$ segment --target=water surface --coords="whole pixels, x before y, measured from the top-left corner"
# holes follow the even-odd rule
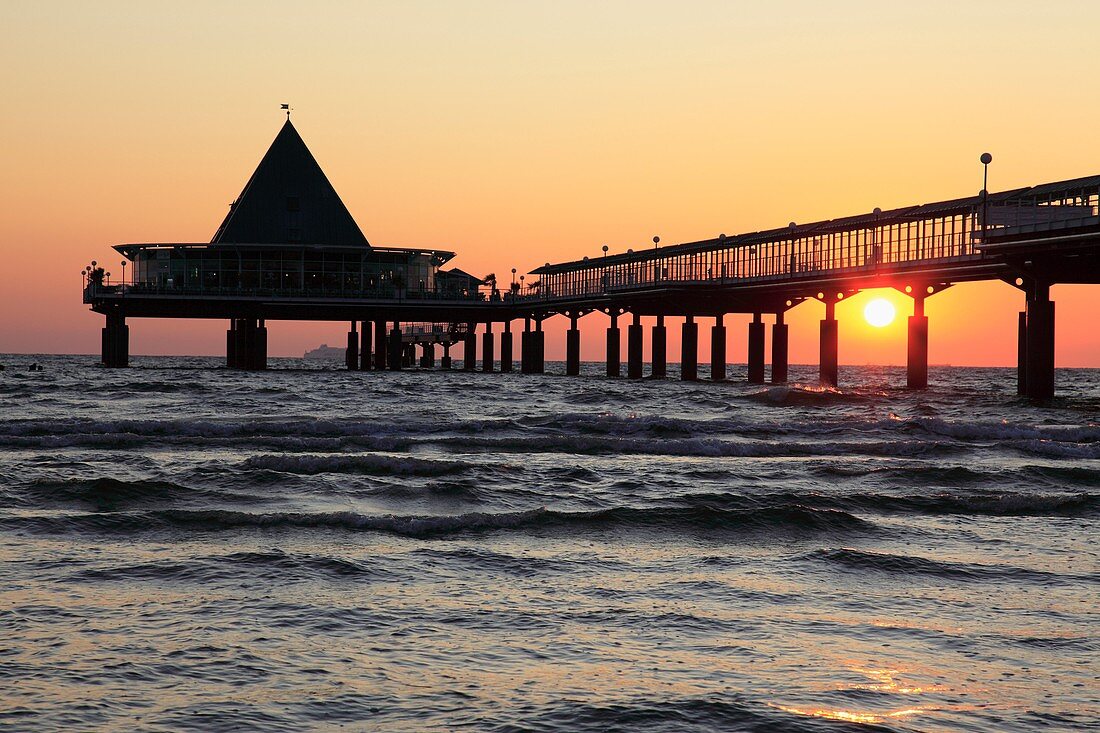
[[[1059,370],[1057,403],[1037,408],[1015,397],[1014,370],[933,368],[929,392],[908,393],[898,368],[843,368],[841,391],[811,389],[814,369],[794,367],[792,387],[748,386],[741,366],[727,384],[608,380],[593,363],[582,377],[421,372],[357,373],[275,358],[268,373],[229,372],[214,358],[135,358],[129,370],[102,370],[91,357],[6,357],[0,377],[0,725],[16,730],[385,730],[590,731],[1077,730],[1100,723],[1097,595],[1100,579],[1100,370]]]

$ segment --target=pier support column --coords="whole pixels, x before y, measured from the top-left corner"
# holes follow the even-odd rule
[[[125,318],[122,314],[110,313],[106,319],[106,325],[102,330],[101,361],[104,366],[115,368],[128,366],[128,334],[129,328],[125,323]]]
[[[414,367],[416,363],[415,344],[410,343],[408,344],[403,344],[403,365],[409,368]]]
[[[509,373],[513,371],[513,337],[510,328],[511,321],[505,321],[504,326],[504,331],[501,335],[500,348],[500,371],[503,373]]]
[[[912,389],[926,389],[928,384],[928,319],[924,314],[924,297],[918,296],[914,298],[914,315],[908,318],[907,376],[907,388]]]
[[[821,384],[834,387],[838,386],[838,323],[835,317],[835,302],[825,301],[826,317],[820,323],[820,339],[819,376]]]
[[[724,315],[716,315],[715,325],[711,328],[711,377],[713,381],[724,381],[726,377],[726,330],[724,326]]]
[[[267,330],[263,320],[248,319],[235,319],[232,323],[232,327],[227,334],[227,367],[245,370],[261,370],[266,369],[267,346]]]
[[[782,384],[788,382],[788,326],[784,322],[784,313],[779,311],[776,315],[776,321],[772,328],[771,383],[776,384]]]
[[[485,331],[482,341],[482,372],[493,372],[495,363],[495,353],[494,335],[492,329],[492,322],[487,322]]]
[[[391,370],[401,370],[403,367],[403,352],[402,335],[399,321],[394,321],[388,339],[388,368]]]
[[[447,341],[443,343],[443,356],[442,354],[440,365],[442,370],[450,370],[452,367],[452,359],[449,353],[452,342]]]
[[[748,382],[761,384],[765,382],[765,331],[761,313],[754,313],[753,321],[748,325],[747,378]]]
[[[476,323],[468,323],[466,333],[464,339],[463,364],[463,371],[474,371],[476,366]]]
[[[1026,316],[1026,393],[1029,398],[1037,400],[1050,400],[1054,395],[1055,303],[1049,299],[1049,285],[1038,283],[1028,297]]]
[[[237,323],[236,319],[230,319],[230,327],[227,331],[226,336],[226,367],[233,369],[239,368],[238,363],[238,359],[236,351],[236,341],[237,337],[236,332]]]
[[[375,370],[382,370],[386,369],[387,363],[387,356],[388,342],[385,322],[381,320],[377,320],[374,324],[375,343],[374,366]]]
[[[345,365],[348,370],[357,370],[359,359],[359,338],[356,321],[351,321],[351,329],[347,335],[347,344],[345,356]]]
[[[359,356],[360,358],[359,369],[363,371],[367,371],[371,369],[373,357],[372,350],[372,324],[368,321],[363,321],[360,325],[360,341]]]
[[[664,316],[657,316],[657,321],[651,332],[652,342],[652,362],[651,375],[656,378],[665,378],[667,371],[667,335],[664,320]]]
[[[542,318],[536,318],[535,323],[535,329],[532,333],[533,353],[534,360],[533,365],[533,372],[539,374],[545,373],[545,333],[542,328]]]
[[[264,319],[259,319],[253,326],[251,338],[250,353],[250,361],[247,368],[251,370],[266,370],[267,366],[267,331]]]
[[[434,369],[435,365],[435,343],[427,342],[422,344],[423,354],[421,367],[428,369]]]
[[[617,323],[618,314],[614,312],[611,315],[611,324],[608,328],[606,334],[606,373],[608,377],[621,377],[620,332]]]
[[[239,369],[247,369],[250,359],[250,331],[251,319],[237,319],[233,330],[234,338],[234,347],[235,363],[234,368]]]
[[[521,373],[528,374],[533,372],[532,366],[534,361],[532,353],[532,344],[533,342],[531,326],[531,320],[529,317],[525,319],[524,329],[521,333]]]
[[[682,328],[681,373],[681,379],[685,381],[695,381],[698,376],[698,324],[694,322],[693,316],[687,316]]]
[[[1027,338],[1027,314],[1025,310],[1018,313],[1018,356],[1017,379],[1017,394],[1024,397],[1027,393],[1026,380]]]
[[[640,379],[643,375],[643,332],[639,313],[634,313],[632,323],[628,327],[628,368],[627,372],[630,379]]]
[[[569,376],[578,376],[580,373],[580,332],[578,326],[578,317],[574,315],[570,316],[571,324],[566,334],[566,374]]]

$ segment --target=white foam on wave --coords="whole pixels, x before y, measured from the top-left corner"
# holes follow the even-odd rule
[[[250,469],[264,469],[297,474],[314,475],[324,473],[345,473],[375,475],[439,476],[458,473],[470,468],[471,464],[456,461],[430,460],[407,456],[365,455],[261,455],[250,457],[243,462],[243,467]]]

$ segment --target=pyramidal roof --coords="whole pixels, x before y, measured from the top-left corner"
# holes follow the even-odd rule
[[[370,247],[367,240],[297,131],[288,118],[213,237],[210,243],[271,244],[295,243]]]

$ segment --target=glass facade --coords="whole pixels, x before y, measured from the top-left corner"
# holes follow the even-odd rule
[[[133,245],[121,248],[134,262],[132,273],[134,286],[199,293],[306,295],[361,297],[391,297],[436,294],[438,267],[450,258],[450,253],[430,251],[348,247],[318,247],[251,245]]]

